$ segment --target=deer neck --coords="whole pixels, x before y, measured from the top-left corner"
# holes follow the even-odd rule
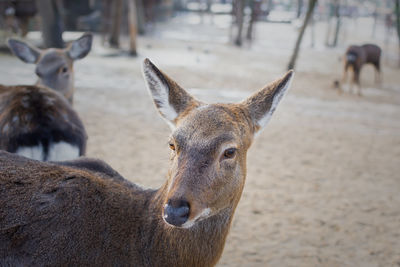
[[[149,226],[147,235],[148,239],[144,245],[153,247],[151,254],[147,255],[143,255],[148,264],[156,266],[160,265],[173,266],[212,266],[216,264],[222,253],[227,235],[229,230],[237,202],[231,207],[227,207],[219,213],[215,215],[196,223],[195,225],[187,229],[180,228],[169,226],[162,218],[163,201],[167,192],[167,183],[150,197],[148,210],[143,212],[149,213],[143,217],[147,217],[145,224]]]
[[[71,75],[68,87],[67,88],[62,90],[63,91],[58,90],[47,85],[39,78],[35,84],[36,86],[45,87],[51,89],[56,92],[60,93],[61,95],[65,97],[65,99],[70,103],[68,104],[73,105],[73,96],[75,91],[74,84],[74,77],[72,73]]]

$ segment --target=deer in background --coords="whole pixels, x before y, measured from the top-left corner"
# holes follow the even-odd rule
[[[242,194],[246,176],[246,155],[255,135],[265,126],[288,88],[293,75],[292,71],[254,94],[242,102],[235,104],[206,104],[198,101],[146,59],[143,66],[145,80],[158,111],[173,130],[168,144],[171,151],[170,166],[165,183],[157,190],[142,188],[126,180],[106,164],[98,160],[83,158],[65,162],[51,163],[34,161],[5,152],[0,152],[0,243],[0,265],[53,266],[214,266],[220,258],[236,207]]]
[[[73,64],[75,60],[84,58],[91,51],[92,39],[92,34],[86,33],[78,39],[72,42],[64,49],[48,48],[50,49],[41,50],[26,43],[15,39],[8,39],[8,45],[12,52],[24,62],[36,64],[35,74],[39,77],[36,85],[48,87],[62,94],[72,105],[73,99],[73,95],[75,90],[74,85],[74,77]]]
[[[92,34],[84,34],[83,36],[69,44],[65,49],[51,49],[40,50],[18,40],[11,39],[7,42],[14,54],[24,61],[30,63],[36,63],[36,73],[39,78],[37,84],[32,86],[23,85],[19,86],[6,86],[0,85],[0,149],[19,154],[33,159],[47,161],[56,161],[73,159],[85,154],[87,135],[82,122],[77,114],[72,108],[74,86],[73,69],[73,61],[86,56],[91,48]]]
[[[364,44],[366,45],[359,46],[353,45],[348,47],[345,54],[344,63],[344,69],[342,79],[342,85],[347,81],[347,73],[350,68],[353,72],[353,76],[350,83],[350,93],[352,90],[353,85],[355,82],[358,89],[358,95],[361,95],[360,76],[360,71],[364,64],[372,64],[375,68],[375,82],[380,84],[381,80],[380,60],[381,56],[381,48],[376,45],[372,44]],[[340,92],[343,89],[339,86]]]

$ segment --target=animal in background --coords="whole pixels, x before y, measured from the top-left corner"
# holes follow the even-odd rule
[[[30,63],[36,63],[36,73],[39,78],[36,85],[30,85],[8,86],[0,85],[0,149],[42,161],[57,161],[73,159],[85,154],[86,149],[87,135],[83,123],[71,106],[73,98],[74,86],[73,60],[86,57],[91,48],[92,34],[85,34],[64,49],[51,49],[40,50],[21,41],[11,39],[7,42],[14,54],[24,61]]]
[[[79,117],[66,99],[62,95],[55,91],[46,87],[36,86],[35,85],[7,86],[0,85],[0,149],[27,157],[32,159],[44,161],[53,161],[68,160],[76,158],[85,154],[86,149],[87,135],[83,124]]]
[[[5,152],[0,152],[0,252],[0,265],[47,266],[214,266],[220,258],[236,207],[240,199],[246,178],[246,155],[255,135],[265,127],[288,88],[293,76],[292,71],[268,85],[240,103],[232,104],[206,104],[197,100],[149,61],[145,60],[143,69],[146,82],[156,107],[172,129],[169,141],[170,165],[166,181],[158,190],[144,189],[124,179],[105,163],[98,160],[83,158],[65,162],[53,163],[34,161]]]
[[[351,69],[353,73],[350,83],[350,93],[352,90],[353,84],[355,83],[358,89],[358,95],[361,95],[360,74],[362,67],[366,64],[372,64],[375,69],[375,82],[380,84],[381,80],[381,69],[380,67],[381,49],[379,46],[372,44],[365,44],[360,46],[354,45],[349,46],[345,53],[344,62],[344,69],[342,79],[342,85],[347,81],[348,71]],[[341,85],[339,87],[342,92]]]
[[[36,64],[35,72],[38,77],[37,85],[46,86],[64,95],[64,96],[71,104],[73,101],[73,95],[75,90],[74,85],[74,75],[73,64],[75,60],[84,58],[91,51],[92,39],[92,34],[88,33],[85,33],[78,39],[68,44],[65,49],[50,48],[42,50],[19,40],[13,39],[8,39],[8,45],[12,52],[24,62]]]

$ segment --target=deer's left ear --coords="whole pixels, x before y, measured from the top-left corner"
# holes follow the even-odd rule
[[[294,73],[291,69],[281,78],[273,82],[257,92],[241,103],[247,110],[255,127],[255,132],[259,132],[263,128],[264,128],[269,121],[272,115],[280,101],[289,88],[293,77]]]
[[[174,81],[156,67],[149,59],[145,59],[143,63],[143,73],[147,87],[149,90],[153,99],[154,103],[160,114],[167,122],[172,131],[175,127],[177,119],[181,114],[190,109],[199,106],[200,102],[198,101],[187,92]]]
[[[72,42],[67,48],[67,52],[69,57],[74,60],[83,58],[90,52],[92,45],[92,41],[93,37],[91,33],[85,33],[78,39]]]

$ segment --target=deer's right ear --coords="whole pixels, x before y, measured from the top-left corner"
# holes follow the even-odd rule
[[[23,61],[27,63],[36,63],[40,55],[40,50],[31,46],[24,42],[14,39],[8,39],[8,45],[13,54],[15,55]]]
[[[165,74],[160,71],[149,59],[145,59],[143,65],[143,73],[148,90],[149,89],[155,105],[161,115],[173,130],[175,127],[177,118],[185,111],[192,108],[197,107],[200,103],[196,100],[175,82]]]

